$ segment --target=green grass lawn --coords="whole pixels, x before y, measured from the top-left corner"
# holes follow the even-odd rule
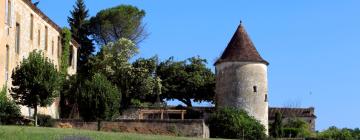
[[[146,135],[129,133],[125,133],[105,132],[93,131],[74,129],[49,128],[41,127],[14,126],[0,126],[0,140],[200,140],[195,138],[175,137],[168,136],[152,135]]]

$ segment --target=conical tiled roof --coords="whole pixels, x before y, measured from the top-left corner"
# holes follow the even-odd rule
[[[215,63],[215,65],[222,62],[231,62],[235,61],[242,62],[259,62],[268,65],[269,63],[261,57],[255,47],[247,33],[244,28],[241,22],[233,36],[228,45],[221,56]]]

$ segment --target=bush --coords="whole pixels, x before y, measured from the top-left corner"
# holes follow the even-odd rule
[[[8,98],[6,95],[6,89],[8,89],[4,86],[0,92],[0,124],[16,124],[21,116],[19,105],[18,107],[15,103],[15,102],[9,99]]]
[[[120,99],[121,99],[119,91],[116,86],[112,85],[112,83],[106,79],[106,77],[100,74],[94,74],[96,75],[92,76],[91,80],[86,80],[83,85],[80,89],[79,98],[78,96],[79,107],[79,111],[80,115],[85,121],[106,120],[112,120],[115,116],[119,114],[120,103]]]
[[[249,140],[258,140],[265,139],[266,135],[265,134],[265,129],[263,125],[253,117],[248,115],[246,111],[233,108],[222,108],[213,113],[208,120],[209,127],[210,131],[210,137],[214,137],[238,139],[243,138]]]
[[[315,136],[315,135],[312,131],[309,124],[303,120],[298,118],[293,118],[295,119],[290,119],[284,126],[284,137],[293,137],[293,138],[297,137],[304,138],[311,137]]]
[[[38,114],[38,124],[39,126],[48,127],[53,127],[55,123],[55,120],[53,119],[52,118],[50,115],[40,114]]]
[[[322,132],[321,131],[318,135],[318,138],[320,138],[334,140],[348,140],[357,139],[353,137],[351,132],[353,131],[350,130],[345,128],[341,129],[338,128],[334,126],[330,127],[326,130]]]

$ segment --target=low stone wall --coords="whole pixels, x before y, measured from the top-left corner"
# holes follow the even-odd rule
[[[110,121],[92,122],[85,122],[78,120],[57,120],[54,126],[60,127],[64,124],[67,124],[74,128],[92,130],[108,131],[113,132],[127,132],[131,133],[152,134],[166,135],[179,136],[194,137],[205,138],[209,138],[209,129],[202,119],[196,120],[141,120],[127,119],[118,120],[109,122]]]

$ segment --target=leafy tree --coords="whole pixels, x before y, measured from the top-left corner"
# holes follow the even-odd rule
[[[80,93],[78,98],[79,102],[79,111],[82,118],[87,121],[102,120],[111,120],[114,116],[118,114],[118,111],[120,103],[119,102],[121,97],[120,96],[118,89],[109,81],[108,81],[106,77],[100,74],[96,74],[92,76],[91,80],[86,80],[83,85],[79,92]]]
[[[215,112],[211,115],[208,121],[210,132],[210,137],[214,137],[235,139],[237,139],[258,140],[263,139],[266,137],[265,133],[265,129],[263,125],[253,117],[248,115],[246,111],[242,110],[239,110],[235,108],[220,108]]]
[[[34,112],[35,126],[37,126],[37,106],[45,107],[53,103],[54,98],[58,96],[59,86],[60,85],[59,80],[59,74],[56,69],[54,65],[49,59],[44,57],[41,51],[37,51],[35,50],[29,54],[28,58],[23,60],[20,65],[15,68],[12,74],[12,79],[13,79],[12,83],[13,87],[11,89],[12,93],[11,94],[17,104],[23,105],[29,107],[34,108]]]
[[[60,118],[74,118],[78,119],[79,116],[78,111],[78,104],[77,102],[79,91],[82,87],[83,84],[86,79],[79,79],[77,75],[74,75],[70,76],[66,79],[65,80],[62,85],[62,89],[60,95]]]
[[[6,94],[6,86],[4,86],[0,91],[0,124],[14,124],[13,119],[21,116],[19,105],[18,107],[15,103],[15,102],[9,99]]]
[[[156,73],[162,80],[163,89],[161,97],[165,99],[170,100],[176,99],[182,102],[189,107],[193,106],[192,105],[191,100],[199,102],[204,101],[212,101],[215,93],[214,88],[215,90],[215,76],[212,71],[208,68],[206,68],[206,60],[199,57],[193,57],[188,59],[184,61],[174,61],[173,56],[166,61],[162,62],[158,65]]]
[[[302,137],[300,138],[310,137],[314,136],[314,134],[311,130],[309,123],[308,123],[301,119],[297,118],[295,118],[288,120],[288,121],[284,126],[284,136],[287,137]]]
[[[282,116],[280,112],[276,112],[275,115],[275,119],[273,123],[271,125],[270,131],[270,135],[275,138],[281,138],[283,135],[283,131]]]
[[[320,138],[332,140],[352,140],[356,138],[352,137],[352,134],[350,129],[345,129],[347,128],[340,129],[334,126],[329,127],[326,131],[321,132],[318,134],[318,138]]]
[[[115,42],[122,38],[128,38],[136,44],[140,42],[146,38],[147,34],[143,25],[142,20],[145,15],[145,11],[141,10],[136,7],[129,5],[121,5],[103,10],[99,11],[96,16],[90,19],[90,27],[93,37],[97,43],[101,45],[105,45],[111,42]]]
[[[102,73],[114,84],[118,87],[122,94],[122,108],[126,108],[131,105],[131,100],[134,99],[133,101],[142,101],[147,100],[149,96],[153,95],[154,91],[155,83],[155,79],[154,75],[156,66],[157,58],[155,57],[148,59],[137,59],[132,65],[129,61],[134,55],[138,53],[138,49],[136,48],[134,43],[130,40],[122,38],[117,41],[103,46],[100,52],[91,62],[94,72]]]
[[[85,76],[88,76],[88,69],[85,64],[87,63],[89,58],[92,54],[94,51],[94,47],[92,41],[88,36],[90,35],[89,26],[89,21],[86,19],[89,17],[88,10],[87,10],[83,0],[77,0],[75,6],[73,6],[74,9],[70,12],[72,17],[68,17],[68,23],[70,24],[72,36],[79,44],[80,46],[78,52],[78,57],[79,57],[77,62],[78,68],[77,70],[79,74],[85,74]]]

